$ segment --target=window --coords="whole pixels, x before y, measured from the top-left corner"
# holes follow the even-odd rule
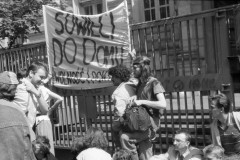
[[[103,5],[101,4],[97,4],[96,6],[97,10],[97,14],[99,14],[103,12],[103,8],[102,10]]]
[[[156,20],[155,11],[155,0],[144,0],[144,9],[145,17],[145,21],[149,21]]]
[[[92,15],[99,14],[103,12],[103,5],[101,2],[100,4],[98,0],[97,2],[99,3],[95,3],[95,0],[94,3],[90,3],[90,1],[86,1],[89,3],[80,3],[80,14],[87,15]]]
[[[169,0],[159,0],[159,7],[160,19],[170,17],[169,4]]]
[[[169,1],[171,0],[143,0],[144,6],[144,11],[145,21],[151,21],[164,18],[170,17],[170,8]]]
[[[93,7],[91,6],[85,6],[84,9],[86,15],[93,15]]]

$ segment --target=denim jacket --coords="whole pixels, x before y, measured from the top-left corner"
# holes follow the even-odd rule
[[[29,126],[22,112],[15,108],[9,105],[12,102],[8,102],[8,104],[4,103],[0,103],[0,151],[1,159],[8,160],[36,160],[32,149],[32,145],[30,139],[30,135]]]

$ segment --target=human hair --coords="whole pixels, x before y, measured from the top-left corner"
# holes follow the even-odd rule
[[[20,68],[17,73],[17,79],[19,80],[23,78],[27,77],[27,68],[23,67],[25,68]]]
[[[84,137],[84,146],[85,144],[86,148],[90,148],[95,147],[100,149],[107,150],[108,144],[108,142],[105,136],[103,131],[102,130],[98,128],[90,127],[86,132],[86,133]]]
[[[210,146],[206,146],[203,150],[204,154],[205,157],[210,154],[214,156],[215,158],[219,159],[223,158],[224,154],[224,149],[222,147],[214,145],[208,145]]]
[[[215,104],[218,109],[222,109],[222,108],[224,109],[224,113],[229,113],[231,108],[231,102],[230,100],[225,94],[221,93],[211,97],[210,98],[211,101],[215,101]]]
[[[138,58],[137,56],[135,60],[134,58],[133,65],[140,65],[142,71],[140,79],[141,78],[144,82],[148,82],[147,81],[150,76],[152,76],[152,74],[150,64],[150,59],[148,57],[144,56],[138,56]]]
[[[240,159],[240,155],[236,153],[237,154],[230,155],[226,155],[224,156],[224,160],[235,160]]]
[[[77,136],[73,137],[73,142],[71,146],[71,153],[72,153],[74,157],[73,160],[76,160],[76,158],[80,152],[86,149],[87,149],[87,147],[84,141],[84,136],[80,135],[82,136]]]
[[[113,159],[111,160],[132,160],[132,153],[130,151],[123,149],[121,149],[117,151],[113,154]]]
[[[39,153],[43,155],[43,157],[47,157],[48,154],[50,154],[50,146],[49,139],[45,136],[37,136],[35,141],[33,143],[33,150],[36,156],[36,153],[37,149]]]
[[[37,70],[41,68],[45,70],[47,76],[48,74],[48,67],[46,66],[47,65],[41,62],[35,61],[37,62],[34,62],[29,66],[27,70],[26,75],[27,77],[29,75],[30,71],[33,71],[33,73],[37,73],[35,72],[39,71]]]
[[[188,130],[184,129],[180,129],[176,131],[176,134],[185,134],[186,140],[187,141],[189,141],[190,142],[192,138],[191,135]]]
[[[125,66],[121,65],[119,65],[109,68],[108,73],[109,75],[114,76],[120,79],[121,79],[122,82],[127,82],[130,78],[131,73],[129,69]]]
[[[0,99],[6,98],[7,99],[11,101],[14,99],[15,94],[16,93],[11,91],[16,90],[16,88],[17,84],[9,84],[1,83],[0,81]]]

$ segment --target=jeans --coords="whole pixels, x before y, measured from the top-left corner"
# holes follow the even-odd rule
[[[0,154],[1,158],[0,159],[7,160],[36,160],[32,149],[32,145],[30,139],[30,133],[29,126],[24,116],[20,111],[15,108],[9,106],[5,106],[0,104]]]
[[[113,120],[112,127],[113,139],[115,146],[115,148],[121,148],[120,135],[120,131],[122,130],[121,126],[121,122],[120,124],[119,120]]]
[[[149,140],[149,130],[148,130],[144,132],[142,132],[126,133],[122,133],[120,136],[120,141],[123,149],[125,149],[131,152],[132,152],[132,160],[147,160],[153,155],[152,148],[152,144]],[[137,149],[137,144],[139,148]],[[136,142],[133,142],[134,140]],[[131,141],[132,139],[133,141]],[[138,152],[136,151],[138,150]]]

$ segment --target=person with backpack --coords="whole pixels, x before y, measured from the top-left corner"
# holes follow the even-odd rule
[[[114,86],[117,86],[111,97],[114,105],[114,116],[112,125],[113,133],[113,138],[115,146],[116,150],[117,149],[121,148],[119,133],[123,128],[123,124],[124,120],[123,117],[125,113],[126,108],[130,101],[131,97],[136,95],[136,87],[137,81],[134,85],[133,81],[129,81],[131,75],[131,71],[126,67],[122,65],[119,65],[109,68],[108,73],[111,78],[112,81]]]
[[[157,79],[152,76],[150,65],[150,59],[145,56],[141,56],[136,58],[133,62],[133,73],[134,77],[138,79],[137,92],[137,99],[133,100],[130,107],[132,113],[139,113],[139,116],[131,116],[134,117],[144,117],[140,115],[146,115],[144,111],[146,110],[148,112],[150,119],[150,126],[148,118],[140,118],[135,126],[139,126],[139,131],[123,132],[120,137],[121,144],[123,148],[136,154],[131,158],[134,160],[147,160],[153,155],[152,150],[152,144],[151,140],[153,140],[155,136],[154,136],[159,128],[160,124],[160,111],[166,108],[166,102],[164,94],[165,91],[161,84]],[[137,152],[137,144],[139,147]],[[129,112],[127,108],[126,113]],[[138,157],[137,153],[140,155]],[[133,118],[128,118],[131,119]]]

